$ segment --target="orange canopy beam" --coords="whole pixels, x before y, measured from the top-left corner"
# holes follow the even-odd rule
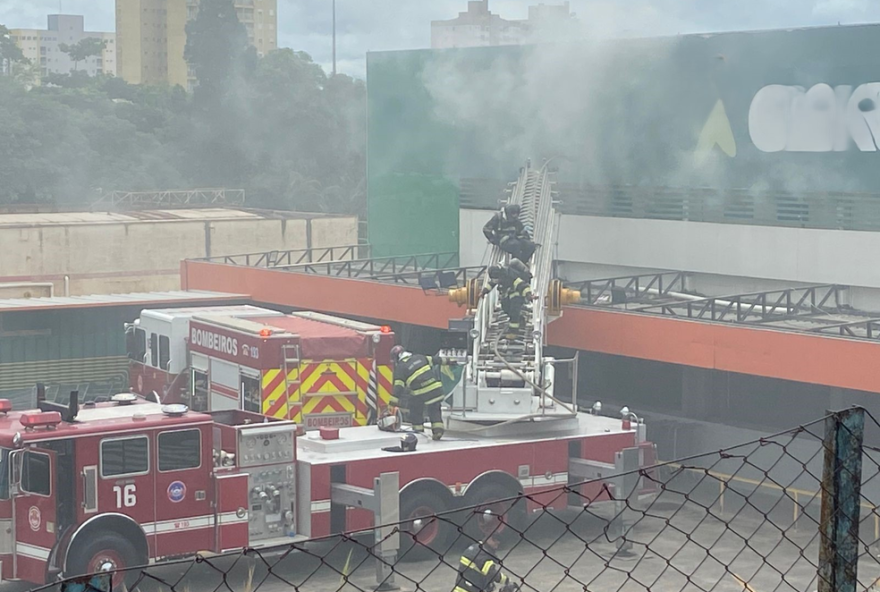
[[[750,326],[728,324],[598,309],[567,307],[562,318],[548,325],[548,344],[634,358],[880,393],[880,342],[850,339]],[[449,320],[464,316],[465,310],[449,302],[445,296],[425,294],[421,288],[354,279],[191,261],[184,261],[181,267],[183,289],[233,291],[250,294],[256,302],[445,329]]]

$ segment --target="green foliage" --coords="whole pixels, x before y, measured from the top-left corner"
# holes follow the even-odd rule
[[[245,28],[239,21],[236,14],[233,0],[200,0],[197,16],[186,25],[187,41],[184,56],[198,80],[196,95],[197,100],[215,101],[223,97],[234,82],[236,77],[242,70],[249,47]]]
[[[79,63],[86,60],[91,57],[101,56],[107,44],[106,40],[102,40],[97,38],[85,38],[72,45],[64,43],[59,44],[59,50],[67,54],[74,63],[74,70],[77,71]]]
[[[198,89],[214,88],[214,95],[187,95],[181,87],[137,86],[109,76],[88,77],[83,71],[48,77],[45,85],[31,89],[11,77],[0,77],[0,127],[4,138],[0,145],[0,203],[53,203],[85,206],[96,200],[99,190],[156,190],[216,186],[246,189],[249,206],[364,214],[365,89],[363,82],[343,76],[329,77],[304,53],[281,49],[259,59],[248,51],[242,52],[239,64],[253,59],[251,67],[235,66],[223,74],[213,66],[195,69],[211,81],[199,80]]]
[[[11,38],[10,33],[7,27],[0,25],[0,76],[14,73],[18,64],[23,64],[27,62],[21,50],[14,42]]]

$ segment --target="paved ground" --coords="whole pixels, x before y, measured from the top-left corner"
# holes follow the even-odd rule
[[[760,509],[729,499],[723,510],[716,504],[667,498],[628,515],[636,521],[631,532],[634,547],[628,557],[617,553],[617,545],[606,528],[612,507],[597,508],[590,514],[570,512],[535,518],[518,544],[501,552],[504,568],[523,589],[542,592],[627,591],[674,592],[716,591],[721,592],[813,592],[817,587],[818,534],[814,518],[801,514],[795,527],[791,504],[769,502]],[[292,590],[311,592],[374,590],[376,586],[375,562],[360,544],[335,542],[312,545],[307,551],[266,559],[272,570],[258,558],[216,559],[201,563],[151,568],[149,575],[163,580],[143,583],[142,592],[173,589],[177,592],[206,592],[218,589],[239,592],[278,592]],[[427,592],[450,592],[459,555],[455,550],[442,560],[404,561],[396,565],[396,581],[402,590],[423,590]],[[876,559],[876,549],[860,549],[865,555],[859,566],[860,589],[870,588],[880,575],[880,563]]]

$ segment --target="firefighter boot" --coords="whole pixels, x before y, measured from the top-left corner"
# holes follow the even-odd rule
[[[438,441],[444,436],[445,430],[443,422],[433,422],[431,426],[432,434],[432,438],[434,441]]]

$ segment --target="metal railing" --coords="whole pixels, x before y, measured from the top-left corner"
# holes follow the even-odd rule
[[[825,314],[839,310],[840,306],[840,293],[846,287],[835,285],[817,285],[815,286],[801,287],[728,296],[681,300],[642,306],[630,310],[638,312],[658,312],[665,315],[715,321],[756,322],[777,321],[812,315]],[[829,303],[831,310],[827,310]]]
[[[630,185],[581,185],[570,183],[559,183],[557,188],[561,202],[559,209],[563,214],[672,220],[812,228],[880,231],[880,194],[834,191],[815,191],[791,192],[701,187],[636,186]],[[496,209],[503,194],[505,182],[491,179],[462,179],[460,186],[460,203],[462,208]]]
[[[376,281],[406,285],[421,286],[424,278],[433,276],[440,285],[440,274],[449,274],[449,277],[454,278],[457,286],[465,285],[469,280],[480,277],[487,270],[486,266],[474,266],[468,267],[448,268],[424,271],[415,271],[386,274],[381,274],[363,279],[368,279]]]
[[[167,206],[174,207],[200,205],[244,205],[246,198],[245,190],[240,189],[210,188],[204,189],[153,191],[140,192],[126,191],[113,191],[103,194],[92,206],[104,206],[149,207],[153,208]]]
[[[415,272],[426,270],[437,270],[453,268],[457,262],[458,252],[450,252],[407,256],[397,256],[339,261],[333,261],[306,263],[291,265],[278,265],[274,267],[293,272],[359,279],[372,279],[385,275],[395,276],[399,274]]]
[[[880,339],[880,319],[876,318],[868,318],[863,320],[858,320],[828,325],[809,329],[811,332],[822,333],[836,333],[843,337],[853,337],[867,339]]]
[[[331,247],[317,247],[302,249],[278,250],[193,259],[195,261],[250,267],[283,268],[306,264],[350,260],[359,260],[369,258],[371,253],[371,245],[347,245]]]
[[[631,276],[626,276],[588,280],[577,282],[566,282],[565,287],[581,292],[581,301],[582,305],[595,306],[607,299],[609,304],[613,300],[615,293],[622,292],[633,298],[638,299],[649,295],[658,296],[664,296],[672,292],[684,292],[686,288],[686,273],[678,271],[669,271]]]

